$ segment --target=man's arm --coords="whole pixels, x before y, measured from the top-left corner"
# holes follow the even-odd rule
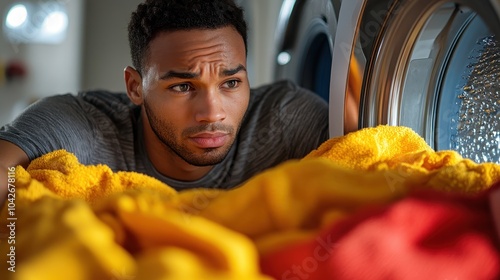
[[[20,148],[16,145],[8,141],[0,140],[0,207],[3,207],[4,202],[6,201],[7,195],[8,177],[9,167],[14,167],[18,165],[25,167],[29,164],[29,159],[25,152]]]

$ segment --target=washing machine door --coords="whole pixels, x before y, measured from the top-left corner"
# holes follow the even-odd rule
[[[340,0],[284,0],[280,12],[275,35],[276,45],[275,56],[276,60],[275,69],[275,80],[287,79],[293,81],[299,85],[313,91],[319,95],[325,100],[329,101],[329,91],[331,64],[335,33],[337,28],[337,19],[340,7]]]
[[[484,0],[458,0],[454,1],[440,0],[394,0],[390,1],[368,0],[343,2],[340,12],[336,42],[333,55],[332,68],[336,69],[336,74],[331,77],[330,136],[339,136],[352,131],[345,123],[358,123],[356,129],[384,124],[408,126],[418,133],[436,150],[456,150],[463,156],[479,162],[500,162],[500,48],[497,39],[500,34],[500,1]],[[354,100],[355,106],[348,106]]]

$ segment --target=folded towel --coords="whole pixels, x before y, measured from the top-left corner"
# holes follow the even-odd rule
[[[476,164],[451,151],[435,152],[426,145],[424,140],[408,128],[381,126],[355,132],[343,137],[328,140],[317,150],[301,160],[291,160],[253,177],[238,188],[228,191],[209,189],[196,189],[178,193],[155,179],[133,172],[112,172],[105,166],[82,166],[73,155],[63,151],[56,151],[33,161],[26,170],[19,166],[16,170],[16,211],[18,218],[16,235],[17,273],[9,275],[7,270],[1,270],[0,276],[9,276],[13,279],[103,279],[133,277],[141,279],[266,279],[259,266],[259,259],[314,238],[344,220],[367,208],[389,206],[403,199],[416,190],[451,191],[464,194],[473,194],[487,189],[500,178],[500,166],[493,164]],[[1,242],[0,249],[3,253],[9,248],[9,244]],[[7,211],[6,206],[2,210],[2,221],[6,221]],[[6,234],[6,227],[2,226],[0,232]]]

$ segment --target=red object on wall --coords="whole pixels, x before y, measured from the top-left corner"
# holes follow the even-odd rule
[[[7,63],[5,71],[5,75],[8,82],[14,79],[21,79],[27,76],[27,69],[24,63],[20,61],[16,60],[12,60]]]

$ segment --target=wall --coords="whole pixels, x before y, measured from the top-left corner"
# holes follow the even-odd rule
[[[127,65],[131,65],[127,34],[127,27],[131,13],[143,1],[137,0],[87,0],[85,20],[86,22],[84,55],[85,59],[83,65],[83,85],[82,89],[86,90],[91,89],[105,89],[113,91],[125,91],[123,75],[123,70]]]
[[[274,32],[276,27],[282,0],[246,0],[247,2],[251,2],[251,6],[253,13],[249,28],[250,38],[250,42],[253,52],[254,73],[253,74],[252,85],[256,86],[268,83],[273,81],[275,57],[275,51],[274,46],[275,40],[275,36]]]
[[[0,59],[5,63],[13,59],[21,61],[27,69],[27,75],[24,79],[11,82],[4,81],[0,86],[0,125],[7,123],[28,104],[37,99],[58,93],[74,92],[81,88],[82,33],[83,21],[83,0],[67,0],[62,2],[66,4],[69,19],[67,37],[61,44],[56,45],[11,43],[6,40],[2,33],[0,37]],[[0,8],[0,15],[2,15],[2,31],[7,10],[15,0],[2,1]]]

